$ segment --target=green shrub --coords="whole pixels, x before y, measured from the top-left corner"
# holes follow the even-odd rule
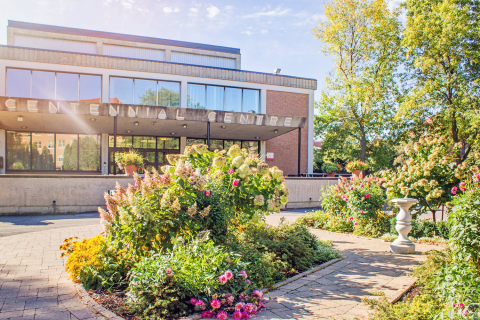
[[[339,252],[331,248],[331,244],[322,242],[316,239],[305,226],[299,223],[283,223],[276,227],[267,225],[265,222],[249,222],[242,233],[238,232],[231,236],[228,246],[234,251],[242,255],[242,261],[250,263],[246,268],[254,281],[258,285],[262,287],[271,287],[276,282],[284,279],[286,274],[290,272],[302,272],[311,268],[316,264],[321,262],[330,260],[341,256]]]
[[[449,231],[450,229],[448,223],[445,221],[437,221],[436,223],[430,220],[424,220],[412,219],[411,224],[412,222],[412,229],[409,235],[415,238],[430,237],[436,237],[434,236],[440,237],[444,239],[449,239]]]
[[[238,255],[231,254],[222,248],[214,245],[213,240],[205,241],[195,240],[185,245],[178,239],[173,248],[168,254],[146,257],[131,270],[127,302],[133,311],[146,317],[165,317],[172,318],[187,315],[193,312],[194,306],[190,303],[190,299],[195,298],[207,301],[215,294],[219,295],[227,292],[237,296],[248,289],[249,285],[243,278],[234,277],[235,280],[220,284],[219,277],[229,269],[236,277],[245,266]]]
[[[369,237],[379,238],[384,234],[389,231],[390,227],[390,222],[388,217],[380,213],[376,219],[372,218],[359,220],[357,225],[355,226],[353,234],[355,235]]]

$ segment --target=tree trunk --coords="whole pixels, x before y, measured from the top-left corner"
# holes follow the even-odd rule
[[[363,127],[361,127],[361,152],[360,159],[363,163],[365,161],[366,155],[366,137],[365,132]]]
[[[434,224],[436,224],[436,210],[431,210]]]

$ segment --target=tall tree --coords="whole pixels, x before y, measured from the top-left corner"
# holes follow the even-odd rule
[[[367,146],[374,141],[383,140],[396,135],[399,122],[394,122],[397,89],[396,74],[399,63],[401,34],[402,28],[398,18],[398,12],[389,10],[384,0],[333,0],[325,6],[325,17],[312,32],[322,42],[321,51],[334,57],[335,66],[327,78],[326,86],[317,105],[316,135],[334,137],[341,132],[342,141],[355,141],[358,147],[360,160],[365,161],[367,153]]]
[[[416,118],[423,126],[426,118],[430,117],[429,121],[438,132],[451,136],[455,143],[462,143],[464,147],[464,153],[459,154],[459,162],[465,160],[471,151],[478,143],[479,133],[480,77],[480,0],[407,0],[404,5],[407,10],[407,17],[406,28],[402,43],[406,50],[406,72],[407,94],[400,110],[401,114]]]

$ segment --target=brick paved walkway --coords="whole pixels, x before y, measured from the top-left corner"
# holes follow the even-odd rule
[[[359,302],[364,295],[369,295],[371,291],[384,291],[389,295],[393,295],[397,289],[410,281],[404,274],[423,257],[419,255],[399,256],[388,253],[389,244],[378,240],[372,240],[318,230],[312,230],[320,238],[332,240],[337,248],[346,256],[344,260],[280,288],[269,294],[276,299],[268,303],[268,310],[261,312],[257,319],[331,319],[334,317],[352,319],[356,316],[361,317],[367,314],[367,309]],[[79,301],[73,285],[64,269],[64,263],[60,256],[58,248],[64,239],[71,236],[90,237],[102,231],[100,225],[91,225],[40,231],[0,238],[0,319],[47,319],[51,320],[82,319],[104,319],[95,315]],[[417,251],[424,251],[434,246],[417,246]]]

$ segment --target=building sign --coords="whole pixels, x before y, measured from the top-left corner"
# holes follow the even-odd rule
[[[136,118],[151,119],[189,121],[215,122],[233,124],[241,124],[297,128],[304,127],[306,121],[306,117],[295,117],[268,115],[264,114],[245,113],[198,109],[188,109],[184,108],[117,104],[88,102],[76,101],[60,101],[41,99],[18,98],[0,97],[0,111],[59,114],[82,115]]]
[[[274,153],[266,153],[266,160],[270,160],[273,161],[274,159]]]

